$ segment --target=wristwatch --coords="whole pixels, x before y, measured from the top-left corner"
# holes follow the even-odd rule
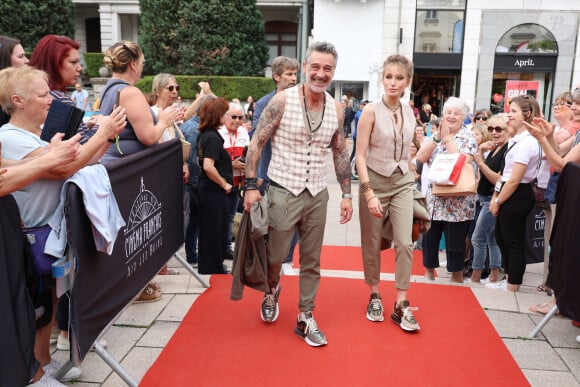
[[[498,198],[495,198],[494,201],[495,204],[500,205],[499,200]]]
[[[437,144],[441,142],[441,139],[436,139],[435,135],[433,135],[432,138],[433,142]]]
[[[343,199],[353,199],[353,194],[347,193],[343,193],[342,196]]]

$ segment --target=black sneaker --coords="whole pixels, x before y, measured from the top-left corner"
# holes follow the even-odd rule
[[[312,312],[305,312],[304,315],[301,312],[298,317],[297,324],[294,331],[297,335],[303,338],[306,342],[308,344],[315,347],[319,346],[323,346],[327,344],[326,336],[321,332],[316,323],[313,317]]]
[[[281,289],[279,283],[274,292],[271,288],[270,292],[264,294],[264,297],[261,306],[261,319],[266,322],[275,322],[279,315],[278,301]]]
[[[380,295],[377,293],[371,293],[369,303],[367,307],[367,312],[366,316],[369,321],[380,322],[384,321],[383,308]]]
[[[412,311],[419,308],[412,308],[407,300],[400,301],[399,308],[395,302],[393,314],[391,316],[392,321],[399,325],[403,330],[408,331],[415,331],[420,329],[419,325],[413,315]]]

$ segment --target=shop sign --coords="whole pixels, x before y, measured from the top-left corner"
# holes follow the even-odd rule
[[[531,81],[507,80],[506,85],[504,101],[507,101],[504,105],[504,112],[509,112],[509,105],[512,99],[518,96],[525,95],[530,95],[536,98],[539,88],[539,81]]]
[[[494,67],[494,72],[551,72],[555,70],[557,57],[556,55],[545,55],[497,54],[496,52]]]
[[[526,59],[516,59],[514,65],[515,67],[524,68],[532,68],[535,66],[534,61],[534,59],[530,58]]]

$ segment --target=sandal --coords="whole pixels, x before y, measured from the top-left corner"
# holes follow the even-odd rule
[[[162,295],[160,291],[156,289],[150,284],[149,283],[141,293],[137,299],[135,299],[134,303],[144,303],[159,301]]]
[[[542,304],[532,305],[528,309],[532,312],[542,314],[546,314],[552,309],[555,304],[547,302]]]
[[[552,296],[553,294],[553,290],[543,284],[541,284],[537,286],[537,291],[540,292],[545,292],[548,296]]]

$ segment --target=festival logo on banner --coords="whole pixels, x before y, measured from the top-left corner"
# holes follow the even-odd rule
[[[530,95],[537,99],[537,95],[539,88],[539,81],[530,81],[508,80],[506,83],[506,91],[504,101],[504,112],[509,112],[509,105],[512,99],[518,96],[525,95]]]
[[[152,192],[147,190],[143,181],[143,177],[141,177],[141,185],[140,192],[132,204],[127,226],[124,231],[125,241],[125,251],[127,271],[127,278],[133,276],[163,244],[162,227],[162,204]]]

